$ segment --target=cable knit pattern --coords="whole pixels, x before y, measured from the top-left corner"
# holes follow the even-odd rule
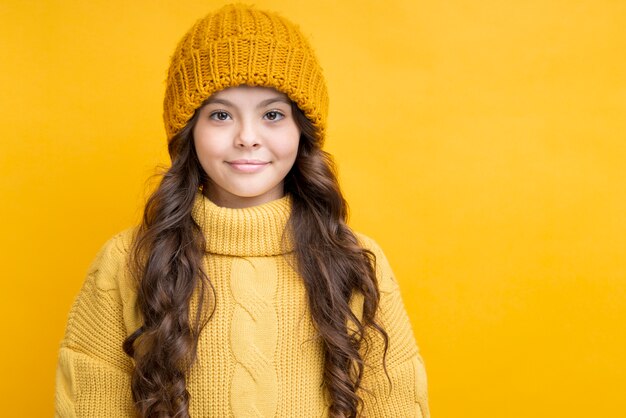
[[[274,416],[277,402],[277,377],[274,365],[274,354],[276,347],[278,321],[274,304],[274,299],[276,284],[276,264],[272,258],[260,258],[258,259],[234,259],[231,274],[231,290],[236,304],[231,325],[231,347],[237,363],[235,368],[231,390],[231,407],[236,417],[263,417]]]
[[[265,204],[243,209],[221,208],[198,192],[192,214],[207,239],[207,252],[202,264],[215,289],[215,312],[199,336],[197,358],[187,377],[187,387],[190,394],[190,415],[196,418],[285,417],[328,417],[328,397],[322,384],[324,367],[323,348],[311,318],[304,283],[296,271],[292,237],[286,231],[293,201],[289,195]],[[136,307],[136,290],[125,265],[133,231],[129,229],[107,241],[93,262],[69,316],[65,337],[61,344],[57,369],[55,413],[57,417],[134,417],[130,383],[132,363],[122,350],[122,341],[141,325],[141,317]],[[429,418],[425,368],[414,338],[396,279],[383,252],[373,239],[357,233],[361,245],[373,251],[377,260],[376,271],[381,290],[379,319],[388,332],[390,340],[387,362],[391,387],[382,368],[382,341],[374,332],[367,358],[360,395],[365,402],[360,417]],[[356,314],[360,316],[359,297],[355,297],[352,304]]]

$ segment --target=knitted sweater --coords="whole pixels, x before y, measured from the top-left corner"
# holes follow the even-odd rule
[[[323,351],[309,314],[304,283],[292,266],[293,245],[288,238],[286,246],[281,246],[281,236],[287,224],[292,204],[290,195],[261,205],[242,209],[220,208],[198,192],[193,209],[193,217],[203,230],[207,239],[207,253],[203,260],[203,265],[215,288],[215,310],[213,316],[200,335],[196,360],[187,376],[187,387],[190,394],[190,416],[197,417],[323,417],[328,416],[328,396],[323,388]],[[124,263],[133,237],[130,229],[115,236],[104,245],[89,268],[87,276],[71,310],[59,354],[56,381],[56,417],[134,417],[130,380],[133,363],[121,348],[123,340],[142,324],[136,304],[136,292]],[[362,388],[359,392],[365,404],[361,417],[429,417],[425,369],[416,344],[396,280],[382,250],[370,237],[356,233],[361,245],[375,253],[381,295],[379,320],[389,334],[390,342],[387,357],[387,368],[392,384],[392,388],[382,367],[382,339],[374,338],[367,356]],[[358,298],[354,298],[350,306],[360,316]]]

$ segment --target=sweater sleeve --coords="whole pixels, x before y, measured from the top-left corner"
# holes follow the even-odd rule
[[[55,417],[134,417],[133,405],[130,387],[130,377],[133,363],[123,351],[122,344],[127,335],[123,317],[123,305],[119,289],[119,280],[123,273],[126,256],[123,243],[124,233],[120,233],[108,241],[101,249],[89,268],[86,278],[69,314],[65,335],[60,348],[56,376]]]
[[[387,376],[383,367],[384,342],[380,334],[370,329],[368,335],[370,341],[369,348],[364,355],[365,365],[360,394],[364,402],[363,417],[401,417],[430,418],[426,372],[423,360],[420,354],[403,301],[398,283],[387,259],[379,245],[372,239],[362,234],[357,235],[366,248],[370,249],[376,256],[376,270],[381,296],[377,318],[378,322],[388,332],[389,344],[386,359]]]

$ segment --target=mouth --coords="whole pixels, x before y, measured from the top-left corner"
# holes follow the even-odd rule
[[[270,162],[260,160],[252,159],[237,159],[239,160],[227,161],[226,160],[227,163],[232,164],[236,164],[241,165],[239,164],[256,165],[260,165],[267,164]]]
[[[268,162],[257,160],[236,160],[232,161],[225,161],[235,171],[243,173],[254,173],[260,171],[270,164],[270,162]]]

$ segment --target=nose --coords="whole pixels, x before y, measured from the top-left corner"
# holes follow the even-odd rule
[[[259,135],[258,128],[252,120],[241,120],[240,123],[238,132],[235,139],[235,145],[240,148],[244,148],[253,147],[255,148],[260,146],[260,140]]]

